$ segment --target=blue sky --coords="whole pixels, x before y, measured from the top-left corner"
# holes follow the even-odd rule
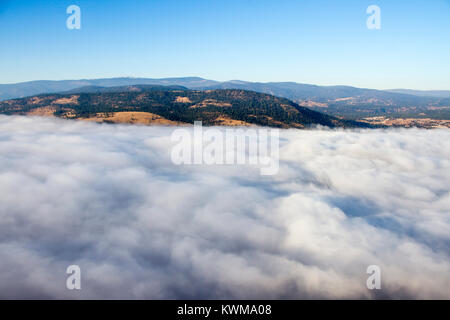
[[[341,84],[382,89],[391,88],[431,89],[450,90],[450,0],[409,1],[397,0],[382,1],[348,0],[337,1],[325,0],[193,0],[186,1],[172,0],[82,0],[78,1],[52,0],[40,1],[26,0],[0,0],[0,84],[42,79],[54,80],[124,76],[147,77],[198,76],[215,80],[286,81],[324,85]],[[81,7],[81,30],[66,29],[66,8],[73,3]],[[373,3],[381,8],[381,30],[368,30],[366,8]]]

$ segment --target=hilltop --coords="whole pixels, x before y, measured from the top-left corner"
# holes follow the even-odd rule
[[[244,90],[232,89],[200,90],[190,90],[181,86],[170,87],[138,85],[112,88],[94,87],[90,86],[73,90],[68,93],[45,94],[0,102],[0,113],[7,114],[54,116],[62,118],[87,120],[100,122],[153,123],[174,125],[191,124],[195,121],[203,121],[204,125],[237,125],[241,126],[256,125],[286,128],[303,128],[318,125],[333,127],[371,127],[366,123],[346,120],[323,114],[301,106],[287,99],[267,94]]]

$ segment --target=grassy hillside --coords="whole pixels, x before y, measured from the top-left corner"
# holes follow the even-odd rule
[[[64,118],[83,119],[100,118],[109,119],[114,113],[123,112],[141,112],[150,113],[171,122],[182,123],[192,123],[197,120],[201,120],[206,125],[258,125],[289,128],[301,128],[319,124],[331,127],[368,127],[368,124],[340,119],[302,107],[287,99],[266,94],[243,90],[208,90],[204,91],[168,88],[164,89],[144,86],[129,86],[118,90],[112,89],[104,90],[100,88],[94,89],[90,86],[87,93],[82,91],[65,94],[48,94],[0,102],[0,113],[7,114],[29,114],[52,115]]]

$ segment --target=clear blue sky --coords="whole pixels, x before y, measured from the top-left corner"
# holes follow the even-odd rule
[[[374,88],[450,89],[450,0],[389,0],[385,1],[373,0],[190,0],[72,0],[0,0],[0,84],[42,79],[54,80],[124,76],[147,77],[198,76],[215,80],[288,81],[326,85],[341,84]],[[72,4],[80,5],[82,15],[81,30],[67,30],[66,25],[66,8]],[[381,30],[369,30],[366,26],[366,9],[371,3],[381,7]]]

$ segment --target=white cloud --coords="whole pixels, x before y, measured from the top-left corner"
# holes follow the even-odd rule
[[[260,176],[259,168],[246,166],[175,166],[170,160],[172,128],[116,125],[101,125],[51,119],[0,116],[0,298],[360,298],[450,298],[450,130],[347,130],[281,130],[280,170],[276,176]],[[70,291],[65,288],[66,267],[73,264],[80,265],[82,272],[82,291]],[[382,291],[369,291],[366,287],[366,267],[373,264],[380,265],[382,273]]]

